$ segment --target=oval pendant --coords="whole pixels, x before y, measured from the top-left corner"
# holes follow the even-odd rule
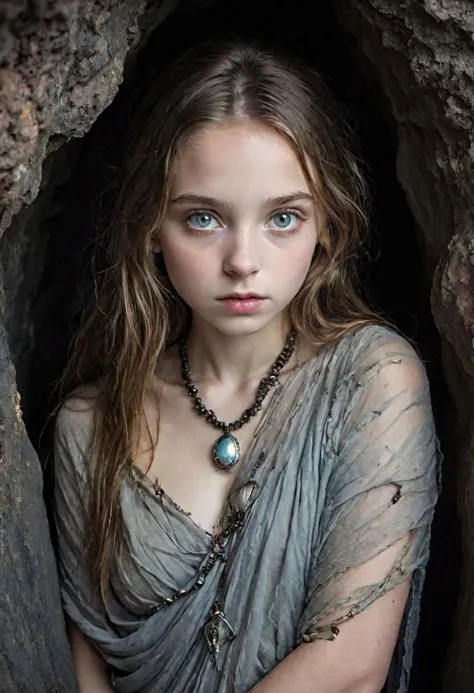
[[[238,462],[240,458],[240,446],[238,441],[232,434],[228,433],[219,438],[214,445],[213,452],[214,461],[221,469],[228,470],[232,469]]]

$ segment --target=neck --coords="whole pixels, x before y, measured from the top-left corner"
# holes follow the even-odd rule
[[[237,386],[255,377],[263,377],[268,371],[278,356],[286,341],[289,329],[282,321],[270,324],[256,333],[237,337],[225,335],[194,320],[188,339],[188,355],[193,379],[195,383],[212,380]]]

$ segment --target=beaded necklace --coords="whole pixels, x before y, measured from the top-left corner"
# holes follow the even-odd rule
[[[229,471],[237,464],[240,458],[240,445],[238,440],[232,432],[237,430],[250,421],[262,408],[262,404],[268,393],[278,382],[278,376],[281,370],[288,362],[294,351],[296,339],[296,332],[293,328],[289,333],[285,345],[268,373],[261,381],[258,387],[254,403],[244,411],[240,417],[232,422],[226,422],[219,420],[213,410],[209,410],[203,403],[192,378],[188,358],[186,338],[181,341],[179,349],[182,375],[188,394],[194,401],[194,405],[198,414],[204,417],[209,424],[223,431],[223,434],[215,442],[212,449],[212,459],[219,468]]]

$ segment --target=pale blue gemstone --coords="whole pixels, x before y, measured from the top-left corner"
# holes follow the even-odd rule
[[[217,440],[214,446],[214,458],[219,467],[226,469],[230,469],[239,461],[240,455],[240,447],[236,438],[230,434],[225,434]]]

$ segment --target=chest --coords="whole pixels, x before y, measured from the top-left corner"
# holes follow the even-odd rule
[[[141,452],[135,463],[154,485],[160,488],[184,511],[190,514],[195,523],[211,534],[218,524],[223,507],[258,433],[258,428],[267,407],[232,434],[238,439],[240,450],[240,461],[230,470],[221,470],[213,459],[213,447],[223,432],[198,415],[191,399],[177,388],[163,387],[159,404],[159,421],[158,436],[153,450],[143,443]],[[248,396],[219,396],[215,393],[213,405],[219,419],[229,421],[236,420],[249,405]],[[156,408],[147,402],[147,421],[157,421]]]

